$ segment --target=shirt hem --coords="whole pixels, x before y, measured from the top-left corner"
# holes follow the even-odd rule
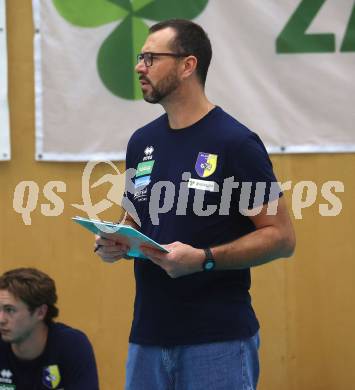
[[[201,337],[200,339],[196,338],[191,339],[167,340],[150,339],[131,336],[129,338],[129,342],[135,344],[155,346],[170,346],[168,347],[177,346],[189,345],[206,344],[211,343],[228,341],[235,340],[241,340],[246,339],[252,337],[259,331],[260,328],[259,325],[247,332],[230,334],[228,335],[214,335]]]

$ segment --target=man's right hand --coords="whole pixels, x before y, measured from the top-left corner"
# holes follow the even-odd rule
[[[110,239],[106,239],[96,235],[95,238],[95,252],[101,257],[104,262],[113,263],[123,258],[126,258],[129,247],[126,245],[115,241]]]

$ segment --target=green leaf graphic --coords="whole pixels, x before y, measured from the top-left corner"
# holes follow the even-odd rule
[[[109,1],[115,4],[116,4],[121,7],[128,11],[132,11],[131,1],[129,0],[107,0]]]
[[[139,16],[145,18],[157,21],[173,18],[177,18],[192,19],[199,15],[203,11],[207,4],[209,0],[178,0],[180,1],[172,0],[155,0],[139,10],[135,12],[135,16]]]
[[[134,11],[136,11],[142,8],[148,4],[154,1],[155,0],[133,0],[132,5],[133,12]]]
[[[141,94],[138,79],[134,72],[134,68],[136,63],[136,47],[140,48],[143,44],[147,35],[148,30],[148,26],[143,22],[137,18],[133,18],[129,15],[114,31],[104,42],[100,49],[98,57],[98,68],[100,76],[105,86],[114,94],[127,99],[134,99],[141,98]]]
[[[127,15],[127,11],[115,4],[106,0],[53,0],[53,4],[61,16],[69,22],[77,26],[84,27],[97,27],[123,18]]]
[[[202,13],[209,0],[98,0],[52,0],[55,7],[63,18],[76,26],[92,28],[116,21],[122,21],[105,40],[99,51],[97,61],[98,72],[103,83],[107,89],[117,96],[127,99],[134,100],[143,99],[138,78],[134,71],[136,63],[136,57],[144,43],[148,33],[148,27],[142,18],[157,21],[172,18],[180,18],[191,19]]]

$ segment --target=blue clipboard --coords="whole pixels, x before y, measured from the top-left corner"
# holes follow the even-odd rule
[[[166,253],[170,253],[167,249],[150,238],[132,227],[127,225],[117,224],[116,223],[90,219],[79,217],[72,217],[72,220],[92,232],[104,238],[114,239],[117,238],[121,242],[125,244],[130,248],[127,254],[130,257],[136,257],[146,259],[146,256],[140,251],[140,246],[144,244],[145,245],[159,250]]]

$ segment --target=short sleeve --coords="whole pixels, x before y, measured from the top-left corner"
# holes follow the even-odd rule
[[[274,173],[272,164],[265,147],[260,138],[255,133],[250,132],[241,143],[236,146],[232,141],[229,145],[228,150],[228,175],[234,177],[234,180],[239,182],[238,190],[234,196],[242,209],[249,208],[253,208],[269,202],[276,199],[282,195],[281,190]]]

